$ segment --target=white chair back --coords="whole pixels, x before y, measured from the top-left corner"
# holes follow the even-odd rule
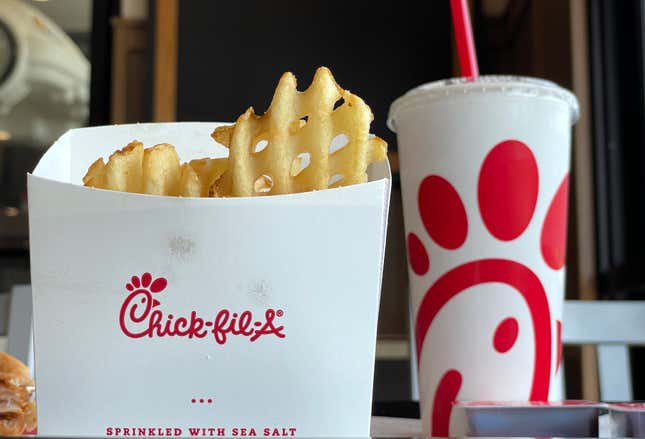
[[[562,338],[563,344],[574,345],[595,345],[597,349],[598,373],[601,401],[629,401],[633,399],[632,381],[629,346],[645,346],[645,302],[637,301],[565,301],[563,313],[563,329]]]

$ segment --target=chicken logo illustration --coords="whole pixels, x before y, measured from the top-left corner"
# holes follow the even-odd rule
[[[131,281],[126,284],[126,289],[130,292],[123,304],[119,319],[121,328],[127,332],[127,326],[126,321],[137,323],[142,322],[150,313],[152,308],[160,305],[160,301],[153,297],[153,293],[156,294],[161,292],[167,287],[167,281],[164,277],[157,278],[153,282],[151,274],[146,272],[140,278],[137,276],[132,276]]]
[[[437,174],[428,175],[421,179],[417,194],[418,218],[427,235],[416,229],[407,235],[408,258],[413,284],[419,285],[427,278],[425,294],[419,294],[420,302],[413,304],[416,318],[414,323],[420,374],[420,392],[430,425],[424,427],[434,436],[448,436],[452,404],[454,400],[490,399],[491,385],[495,385],[494,394],[510,400],[548,400],[551,382],[560,364],[560,308],[553,309],[555,302],[561,301],[566,238],[568,175],[560,176],[560,186],[553,192],[541,191],[537,162],[530,147],[519,140],[505,140],[493,146],[484,159],[478,174],[475,209],[469,211],[479,213],[479,218],[469,218],[462,196],[448,180]],[[539,216],[536,211],[540,197],[544,197]],[[471,260],[473,253],[482,255],[481,259]],[[445,340],[450,340],[451,345],[448,349]],[[438,256],[434,267],[433,254]],[[527,245],[535,250],[526,252]]]
[[[160,308],[161,302],[155,296],[165,290],[168,284],[167,280],[162,277],[154,279],[150,273],[146,272],[140,278],[134,275],[126,285],[126,289],[130,292],[122,304],[119,314],[119,326],[124,335],[130,338],[138,338],[185,337],[189,339],[200,339],[211,336],[216,343],[222,345],[226,343],[230,336],[242,336],[253,342],[264,336],[273,335],[279,339],[285,339],[284,325],[277,326],[275,322],[277,318],[283,317],[284,311],[280,309],[267,308],[262,319],[255,319],[252,311],[246,310],[239,312],[233,312],[227,309],[219,309],[212,318],[201,318],[196,311],[192,311],[189,316],[175,316],[171,313],[167,314]]]

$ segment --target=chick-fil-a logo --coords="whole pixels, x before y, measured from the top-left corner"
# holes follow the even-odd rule
[[[255,319],[252,311],[232,312],[226,309],[221,309],[211,318],[203,318],[197,315],[197,311],[192,311],[188,317],[181,316],[177,317],[172,314],[166,314],[159,308],[160,302],[155,296],[163,291],[167,286],[167,279],[160,277],[153,280],[152,275],[146,272],[141,277],[133,276],[125,288],[130,292],[121,306],[119,317],[120,328],[127,337],[134,338],[173,337],[204,338],[210,335],[220,345],[225,344],[229,336],[240,336],[247,337],[251,343],[265,335],[273,335],[279,338],[285,338],[284,326],[276,326],[275,319],[283,316],[283,310],[266,309],[263,318]]]

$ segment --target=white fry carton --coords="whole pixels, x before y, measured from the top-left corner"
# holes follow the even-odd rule
[[[71,130],[61,137],[46,153],[28,179],[32,283],[34,304],[35,371],[39,434],[103,436],[369,436],[376,334],[391,179],[387,163],[373,164],[369,183],[315,192],[267,197],[210,199],[149,196],[82,187],[81,180],[90,163],[137,138],[147,146],[166,142],[175,145],[182,162],[201,157],[225,156],[227,150],[210,139],[215,123],[169,123],[98,127]]]

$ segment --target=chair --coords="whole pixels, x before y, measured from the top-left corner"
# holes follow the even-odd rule
[[[562,342],[566,345],[595,345],[597,349],[598,370],[600,389],[600,399],[604,401],[629,401],[633,399],[629,345],[645,345],[645,302],[635,301],[565,301],[563,312]],[[411,396],[414,401],[419,400],[416,355],[414,343],[410,343],[411,355]]]
[[[600,388],[600,399],[604,401],[629,401],[633,399],[629,345],[645,345],[645,302],[635,301],[565,301],[563,312],[563,329],[562,338],[563,344],[572,345],[595,345],[597,349],[598,371],[598,376]]]

